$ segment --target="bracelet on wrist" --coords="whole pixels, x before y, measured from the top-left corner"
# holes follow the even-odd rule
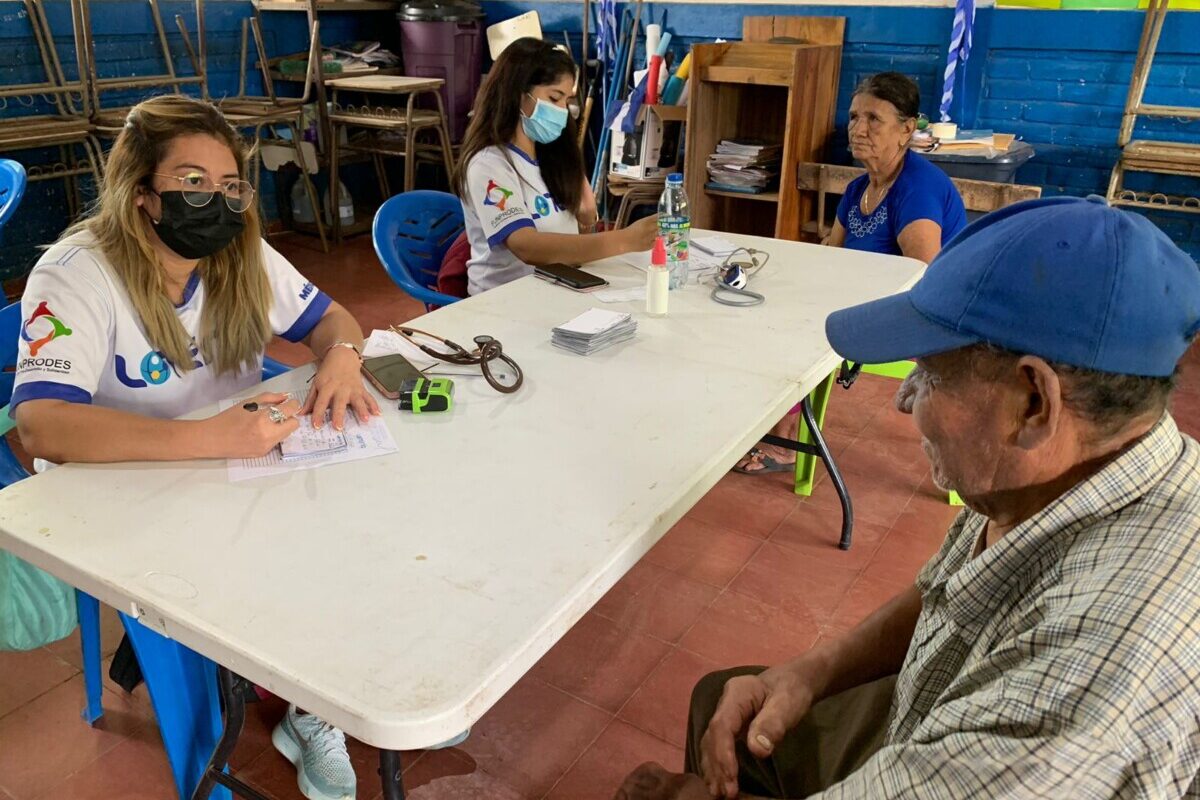
[[[343,341],[337,341],[328,346],[322,354],[321,358],[323,361],[334,348],[346,348],[352,350],[358,358],[360,362],[363,361],[362,353],[359,347],[351,342]]]

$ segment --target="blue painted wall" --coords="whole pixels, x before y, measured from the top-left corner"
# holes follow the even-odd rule
[[[954,115],[960,122],[1015,132],[1035,145],[1039,155],[1018,173],[1018,181],[1043,185],[1046,194],[1085,194],[1104,191],[1116,155],[1115,140],[1142,21],[1140,13],[980,9],[974,51],[955,101]],[[861,76],[892,68],[911,74],[921,86],[924,112],[935,117],[952,9],[884,6],[803,6],[738,2],[729,4],[647,3],[643,6],[657,20],[665,11],[677,52],[697,41],[740,38],[743,14],[840,15],[848,19],[835,139],[828,158],[846,162],[845,125],[850,93]],[[142,0],[92,0],[101,74],[160,71],[148,13]],[[1200,12],[1172,12],[1166,23],[1147,98],[1151,102],[1200,105]],[[36,245],[52,240],[65,222],[65,201],[58,181],[36,183],[6,234],[0,257],[0,270],[32,261]],[[250,13],[250,0],[206,0],[211,89],[215,93],[236,91],[240,21]],[[37,63],[28,42],[28,27],[19,2],[0,2],[0,82],[25,80]],[[568,31],[578,53],[581,4],[527,0],[484,0],[490,23],[530,9],[538,10],[548,37]],[[322,15],[324,41],[395,36],[396,27],[388,14],[326,14]],[[273,54],[303,49],[305,39],[304,16],[296,13],[266,13],[267,49]],[[1200,220],[1183,215],[1159,214],[1153,219],[1200,260]],[[1139,136],[1200,142],[1200,125],[1161,121],[1145,125]],[[168,0],[162,5],[177,63],[187,64],[172,18],[182,12],[193,29],[189,3]],[[1143,188],[1200,195],[1198,182],[1147,176]],[[68,31],[65,0],[47,2],[56,30]],[[59,55],[70,65],[69,36],[62,36]],[[0,116],[23,112],[11,104]]]

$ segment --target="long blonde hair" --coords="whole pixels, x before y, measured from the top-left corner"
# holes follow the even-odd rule
[[[102,187],[92,213],[66,233],[90,232],[124,286],[142,322],[148,340],[180,372],[192,369],[191,339],[180,322],[165,287],[165,273],[150,242],[136,198],[166,154],[172,140],[183,135],[207,134],[227,145],[234,156],[240,178],[245,178],[247,154],[239,135],[214,105],[183,95],[163,95],[133,106],[109,155]],[[206,294],[196,343],[206,363],[220,373],[237,371],[257,362],[271,335],[269,319],[272,297],[263,258],[260,223],[256,203],[243,213],[245,227],[241,234],[219,252],[199,260],[198,269]]]

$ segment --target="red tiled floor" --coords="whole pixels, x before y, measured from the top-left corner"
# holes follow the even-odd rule
[[[0,784],[18,800],[37,797],[41,792],[87,766],[148,724],[147,720],[123,698],[109,693],[105,698],[105,716],[92,727],[87,726],[79,716],[84,701],[83,678],[80,674],[52,689],[0,719]]]
[[[788,616],[821,624],[830,617],[859,573],[856,567],[840,567],[825,563],[814,563],[805,554],[769,542],[763,546],[730,586],[731,590],[783,611]],[[721,598],[709,610],[721,604]]]
[[[915,488],[922,480],[925,470],[913,469],[913,465],[925,465],[925,457],[919,444],[911,440],[895,439],[873,439],[864,435],[859,437],[847,450],[835,457],[837,465],[848,476],[861,476],[871,481],[880,475],[891,475],[899,484]]]
[[[925,484],[919,487],[893,524],[893,529],[906,531],[941,540],[951,524],[961,511],[961,507],[950,505],[946,493],[938,489],[927,479]]]
[[[685,577],[721,588],[731,581],[761,545],[761,540],[685,517],[670,530],[645,556],[646,561],[673,571]]]
[[[839,391],[832,394],[822,430],[826,435],[840,435],[852,439],[857,438],[881,410],[878,401],[867,395],[858,394],[857,387],[848,392]]]
[[[589,612],[532,668],[529,674],[567,692],[573,696],[615,714],[667,654],[670,645],[645,634],[624,629],[608,619]]]
[[[815,642],[819,632],[818,621],[812,615],[797,607],[784,609],[733,591],[726,591],[712,604],[683,638],[679,646],[724,666],[743,664],[774,664],[796,656],[806,651]]]
[[[890,527],[896,520],[914,493],[914,488],[907,477],[888,474],[865,475],[853,474],[844,474],[844,478],[849,489],[856,522],[865,522]],[[832,482],[827,480],[818,484],[808,502],[829,509],[840,509],[840,503]],[[927,470],[927,465],[923,463],[919,466]],[[817,467],[823,472],[823,467]]]
[[[497,778],[481,770],[470,757],[457,750],[443,750],[426,753],[409,769],[404,772],[406,796],[410,800],[475,800],[482,797],[491,800],[523,800],[526,796]]]
[[[715,587],[685,578],[644,560],[634,566],[594,607],[594,612],[625,628],[640,631],[670,643],[677,643],[719,592]]]
[[[526,796],[540,797],[550,789],[610,722],[612,715],[572,697],[558,689],[526,676],[481,719],[460,749],[472,757],[481,768]]]
[[[919,445],[921,437],[910,415],[899,411],[894,407],[889,398],[882,406],[878,414],[874,415],[868,424],[861,432],[859,437],[871,440],[899,440],[908,441]],[[900,382],[896,381],[893,386],[898,388]]]
[[[37,797],[53,800],[68,798],[75,800],[169,800],[176,795],[174,779],[162,747],[161,740],[154,726],[145,726],[136,734],[122,741],[109,751],[58,785],[48,788]]]
[[[921,568],[938,549],[941,545],[943,537],[939,534],[923,535],[903,530],[893,529],[883,541],[872,560],[862,572],[864,577],[892,583],[909,584],[913,582]]]
[[[68,680],[78,673],[77,669],[40,647],[30,652],[0,652],[0,699],[0,717],[22,706]]]
[[[686,518],[754,537],[766,538],[791,511],[797,503],[797,498],[785,490],[779,490],[791,480],[791,472],[769,476],[754,476],[731,473],[722,478],[715,487],[688,512]]]
[[[881,580],[864,576],[860,576],[850,588],[830,621],[824,628],[824,632],[832,636],[850,630],[856,625],[898,594],[911,586],[911,583],[899,583]]]
[[[621,711],[618,718],[649,734],[682,748],[686,741],[686,724],[692,687],[706,674],[729,665],[719,663],[682,649],[676,649],[666,658]]]
[[[667,743],[619,720],[614,720],[598,739],[582,756],[547,796],[547,800],[610,800],[623,778],[645,761],[656,761],[672,771],[680,771],[683,767],[683,749]]]
[[[802,502],[771,535],[770,542],[798,552],[812,565],[821,564],[844,568],[860,568],[868,563],[888,529],[868,522],[857,522],[853,528],[852,547],[846,552],[838,547],[842,522],[841,506],[831,507]]]

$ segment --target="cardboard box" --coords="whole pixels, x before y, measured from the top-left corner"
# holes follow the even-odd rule
[[[643,180],[663,177],[672,172],[681,171],[683,127],[687,114],[686,106],[653,106],[643,105],[639,111],[637,125],[633,134],[626,134],[620,130],[612,131],[610,165],[610,172],[635,180]]]

